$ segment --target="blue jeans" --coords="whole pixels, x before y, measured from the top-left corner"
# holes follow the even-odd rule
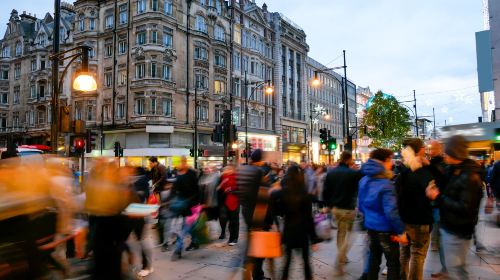
[[[187,226],[186,221],[184,217],[182,223],[182,228],[177,237],[176,242],[176,248],[175,252],[177,253],[181,253],[183,249],[184,243],[184,239],[186,235],[190,233],[191,228],[192,227],[188,225]],[[193,239],[192,242],[195,242]]]
[[[450,233],[443,229],[440,229],[441,237],[441,242],[443,249],[446,254],[446,266],[450,279],[468,279],[468,273],[466,269],[466,256],[469,249],[470,243],[470,239],[464,239]]]

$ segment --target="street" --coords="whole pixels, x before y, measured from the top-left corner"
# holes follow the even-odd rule
[[[185,253],[180,261],[170,262],[171,252],[161,252],[159,247],[154,249],[154,272],[144,279],[158,280],[171,279],[208,279],[212,280],[241,279],[241,272],[234,268],[241,256],[240,250],[243,242],[233,247],[228,246],[227,243],[218,241],[219,227],[217,222],[210,222],[211,236],[215,242],[199,250]],[[494,224],[495,218],[493,214],[486,214],[483,206],[477,230],[479,239],[486,248],[486,252],[476,253],[474,245],[471,245],[467,260],[470,279],[500,279],[500,271],[500,229]],[[312,261],[315,279],[333,279],[333,266],[336,253],[336,239],[335,234],[330,242],[320,244],[318,251],[313,254]],[[363,266],[363,255],[365,243],[365,234],[356,230],[353,245],[348,255],[349,261],[346,267],[346,275],[342,279],[358,279],[362,272]],[[437,272],[440,268],[438,252],[429,250],[425,265],[425,279],[430,279],[431,272]],[[291,279],[303,279],[301,258],[297,255],[292,262]],[[140,270],[138,265],[140,254],[136,254],[136,263],[132,269],[136,272]],[[277,275],[281,275],[280,260],[276,261]],[[270,277],[269,262],[266,262],[266,276]],[[240,240],[243,240],[244,232],[240,231]],[[137,245],[135,240],[130,240],[131,245]],[[380,279],[386,279],[382,275]],[[149,238],[153,238],[150,233]]]

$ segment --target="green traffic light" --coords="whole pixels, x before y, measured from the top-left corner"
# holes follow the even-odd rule
[[[333,150],[337,149],[336,148],[336,144],[332,143],[330,145],[330,149]]]

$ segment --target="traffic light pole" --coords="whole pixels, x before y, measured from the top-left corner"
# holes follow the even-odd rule
[[[194,95],[195,110],[194,115],[194,137],[193,141],[194,155],[194,169],[197,170],[198,166],[198,121],[197,123],[198,117],[198,106],[197,93],[198,83],[195,84]]]
[[[245,107],[245,161],[248,166],[248,157],[249,159],[248,150],[248,88],[247,71],[245,71],[244,75],[245,93],[245,97],[244,101]]]
[[[330,130],[328,130],[328,141],[327,145],[328,149],[328,160],[330,166],[331,164],[331,151],[330,138],[331,140]]]

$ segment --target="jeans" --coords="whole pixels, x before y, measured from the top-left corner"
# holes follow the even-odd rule
[[[312,276],[312,271],[309,259],[309,245],[308,245],[301,248],[302,256],[304,264],[304,274],[305,278],[303,279],[309,280],[313,279]],[[287,280],[288,278],[288,274],[293,254],[293,248],[287,247],[285,253],[286,256],[284,268],[282,276],[282,280]]]
[[[443,245],[443,249],[446,254],[446,258],[445,259],[449,277],[451,279],[468,279],[468,273],[466,269],[466,256],[469,249],[471,239],[464,239],[450,233],[443,229],[440,229],[441,237],[441,241]]]
[[[135,235],[140,244],[141,249],[142,261],[142,269],[147,269],[151,268],[152,262],[152,253],[144,237],[145,222],[145,218],[138,218],[136,219],[132,219],[132,231]]]
[[[181,231],[178,234],[176,241],[176,248],[175,253],[181,253],[184,245],[184,240],[185,236],[189,234],[191,230],[192,225],[187,225],[185,218],[183,218]],[[193,237],[191,241],[192,244],[196,244],[196,239],[195,241]]]
[[[332,208],[332,214],[336,218],[338,228],[337,233],[337,252],[336,267],[338,270],[342,270],[344,265],[347,261],[347,254],[349,250],[351,241],[351,234],[355,217],[357,212],[354,210],[343,209],[337,208]]]
[[[226,226],[229,221],[229,231],[230,235],[229,238],[229,242],[235,242],[238,240],[239,228],[239,215],[240,211],[238,206],[234,211],[230,211],[225,205],[222,205],[220,210],[219,223],[220,221],[221,231],[221,235],[225,236]]]
[[[382,253],[385,257],[388,270],[387,275],[387,279],[390,280],[400,279],[400,271],[399,248],[399,243],[391,241],[391,236],[396,234],[385,232],[380,232],[369,230],[368,232],[370,239],[370,262],[369,260],[368,279],[371,280],[379,280],[379,275]]]
[[[405,245],[400,245],[400,260],[403,279],[422,280],[423,278],[423,269],[430,241],[430,225],[416,225],[406,224],[406,231],[409,243]]]

